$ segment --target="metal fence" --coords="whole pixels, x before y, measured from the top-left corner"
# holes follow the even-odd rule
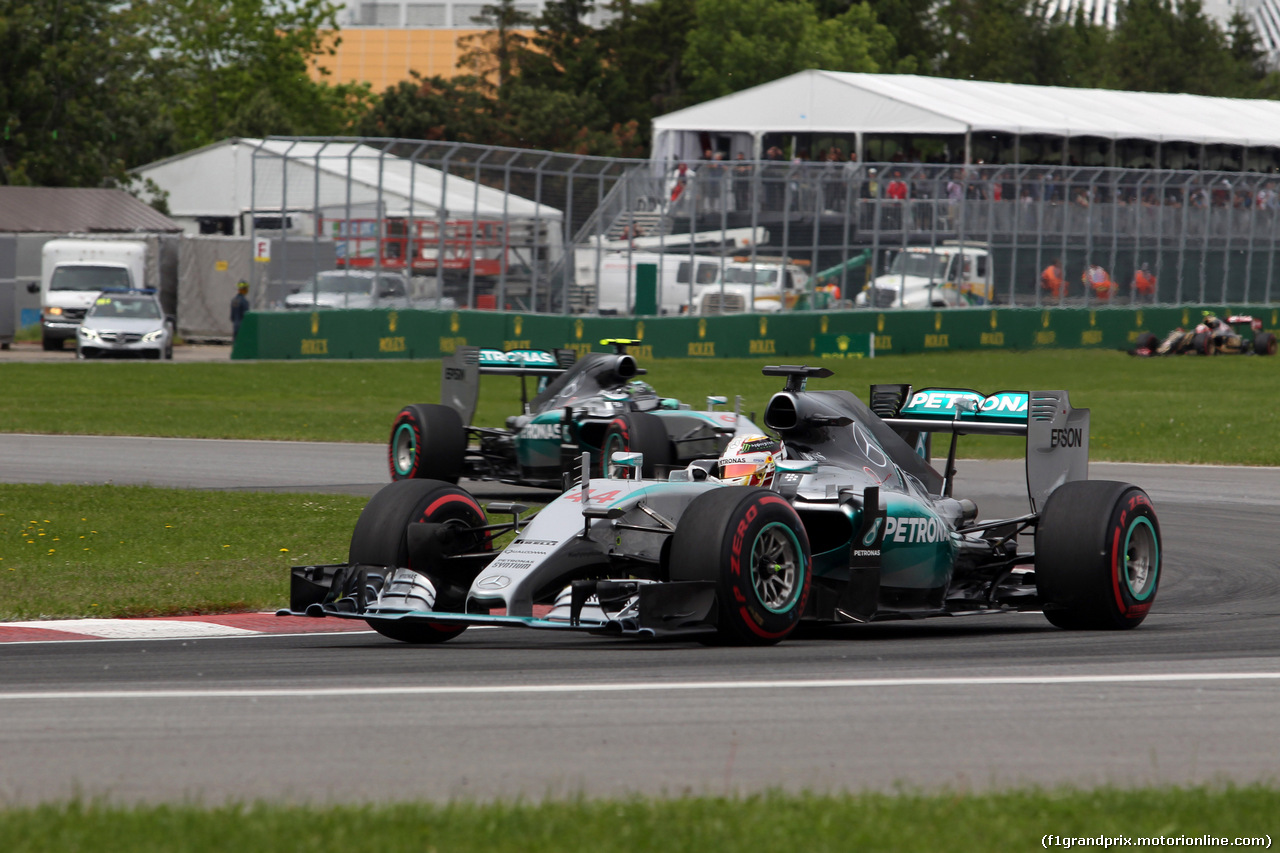
[[[559,313],[590,312],[598,305],[602,268],[642,252],[681,256],[739,257],[752,264],[783,259],[807,266],[810,274],[829,269],[845,305],[903,249],[959,242],[988,248],[995,302],[1012,306],[1272,302],[1280,208],[1280,176],[1264,174],[1028,166],[968,166],[883,163],[705,161],[669,164],[450,143],[379,139],[272,139],[254,155],[252,228],[274,235],[279,229],[333,243],[339,265],[398,271],[414,280],[423,304]],[[1089,265],[1101,266],[1114,288],[1096,289],[1081,279]],[[1040,274],[1059,259],[1066,286],[1047,291]],[[1135,274],[1145,266],[1156,280],[1150,294],[1134,288]],[[851,268],[845,262],[870,250],[870,264]]]

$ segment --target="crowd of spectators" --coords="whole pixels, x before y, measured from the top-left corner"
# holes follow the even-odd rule
[[[986,166],[981,160],[969,166],[945,166],[917,163],[896,163],[862,166],[855,151],[846,154],[836,145],[814,157],[802,149],[788,159],[781,148],[773,145],[764,152],[764,162],[749,161],[741,151],[730,162],[724,152],[709,149],[694,163],[681,162],[675,167],[672,201],[696,194],[696,212],[747,211],[758,200],[759,210],[842,212],[853,202],[879,199],[883,201],[944,200],[953,218],[964,200],[998,202],[1016,200],[1024,204],[1114,205],[1119,207],[1218,208],[1280,210],[1280,181],[1243,178],[1233,181],[1230,177],[1179,178],[1155,187],[1135,173],[1111,173],[1105,177],[1097,169],[1034,169]],[[688,184],[696,178],[697,192],[688,194]]]

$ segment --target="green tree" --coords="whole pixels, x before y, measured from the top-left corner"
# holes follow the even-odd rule
[[[1102,83],[1109,88],[1139,91],[1225,94],[1224,88],[1234,88],[1233,62],[1225,35],[1215,22],[1206,17],[1198,0],[1181,0],[1175,9],[1169,0],[1129,0],[1117,7],[1117,23],[1111,36],[1112,50]]]
[[[156,81],[170,98],[177,149],[183,150],[235,135],[288,134],[334,134],[342,132],[367,103],[368,87],[351,85],[332,86],[314,82],[309,73],[314,62],[323,77],[324,69],[317,64],[334,49],[325,32],[337,31],[336,6],[328,0],[284,0],[265,4],[257,0],[148,0],[134,5],[145,10],[145,29],[164,72]]]
[[[535,18],[516,7],[515,0],[500,0],[495,4],[489,4],[482,7],[479,14],[470,20],[487,29],[483,32],[470,35],[460,41],[466,50],[458,61],[458,67],[466,70],[481,83],[488,84],[491,77],[498,99],[502,99],[517,69],[518,58],[530,39],[520,30],[529,28]]]
[[[821,20],[810,0],[698,0],[694,25],[688,36],[684,59],[690,78],[690,95],[697,100],[712,99],[810,68],[840,71],[878,71],[893,52],[893,37],[864,2],[853,6],[837,17]]]
[[[130,9],[108,0],[0,0],[0,183],[55,186],[97,186],[123,179],[126,167],[168,151],[162,102],[150,85],[151,57],[147,41],[138,35],[135,17]]]
[[[683,60],[688,34],[693,25],[696,0],[654,0],[648,3],[636,3],[631,0],[615,0],[606,6],[614,15],[599,33],[605,73],[613,75],[613,81],[601,91],[609,122],[615,126],[624,126],[629,122],[635,122],[639,131],[641,148],[646,150],[652,118],[690,105],[688,79]]]
[[[483,143],[493,143],[500,133],[495,104],[476,78],[464,75],[448,79],[437,76],[425,78],[413,72],[411,81],[403,81],[383,92],[357,122],[356,129],[360,135],[430,140],[444,140]]]
[[[1044,0],[948,0],[938,9],[937,20],[939,29],[940,55],[937,65],[938,72],[947,77],[1027,84],[1047,84],[1055,69],[1045,67],[1044,59],[1048,50],[1055,66],[1064,59],[1053,47],[1054,39],[1061,39],[1066,29],[1065,22],[1059,21],[1055,27],[1046,14]]]

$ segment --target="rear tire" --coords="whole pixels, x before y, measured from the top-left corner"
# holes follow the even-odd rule
[[[460,417],[453,409],[437,404],[417,404],[404,407],[397,416],[392,428],[388,448],[388,460],[392,480],[429,479],[457,483],[460,476],[467,447],[468,436]]]
[[[1157,594],[1161,564],[1161,540],[1159,524],[1150,499],[1143,490],[1126,483],[1103,481],[1072,481],[1061,486],[1050,495],[1041,513],[1035,537],[1035,575],[1044,615],[1053,625],[1068,629],[1130,629],[1144,621]]]
[[[661,418],[645,412],[628,412],[617,416],[606,428],[601,445],[600,464],[597,469],[600,476],[607,476],[610,456],[616,452],[637,452],[643,454],[642,475],[646,478],[655,478],[659,468],[669,468],[675,464],[675,456],[671,441]]]
[[[1277,342],[1274,334],[1265,332],[1260,332],[1254,337],[1253,347],[1256,354],[1261,355],[1274,355],[1277,351]]]
[[[469,527],[487,524],[487,518],[482,508],[469,493],[448,483],[432,480],[406,480],[392,483],[384,487],[371,499],[362,512],[353,531],[349,553],[349,564],[410,568],[432,581],[440,596],[439,586],[429,573],[411,565],[407,539],[407,525],[417,522],[452,523]],[[385,637],[403,642],[420,644],[444,642],[462,633],[468,626],[437,623],[401,623],[370,619],[367,624]],[[492,547],[488,534],[483,534],[473,547],[486,550]],[[437,596],[436,609],[446,609]],[[459,608],[462,602],[446,602]]]
[[[672,581],[716,581],[718,639],[734,645],[772,645],[792,633],[806,609],[811,579],[811,548],[804,526],[790,504],[777,493],[761,488],[723,487],[696,497],[682,517],[671,544],[669,576]]]

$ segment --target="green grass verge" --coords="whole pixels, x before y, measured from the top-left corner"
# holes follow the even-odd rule
[[[298,563],[345,562],[351,533],[365,498],[329,495],[207,492],[144,487],[49,485],[1,485],[0,490],[0,621],[96,616],[109,617],[197,614],[274,609],[288,604],[288,567]]]
[[[533,803],[302,807],[257,804],[206,809],[189,805],[123,808],[81,803],[0,810],[0,836],[11,853],[113,853],[306,850],[312,853],[383,853],[388,850],[511,853],[586,851],[604,853],[740,851],[771,853],[915,850],[936,853],[1041,849],[1046,834],[1072,840],[1110,838],[1222,838],[1265,837],[1274,832],[1280,790],[1253,785],[1240,787],[1070,790],[924,794],[913,793],[822,796],[771,793],[741,798],[640,799]]]
[[[6,364],[7,399],[23,403],[0,408],[0,432],[136,435],[384,442],[395,414],[404,404],[439,400],[439,362],[281,362],[210,364],[100,363]],[[1137,359],[1112,351],[1050,350],[1030,352],[959,352],[940,355],[888,356],[869,361],[823,362],[838,372],[832,379],[812,381],[811,388],[847,388],[864,397],[872,381],[969,387],[988,392],[1003,389],[1066,388],[1075,405],[1093,409],[1091,457],[1096,460],[1280,465],[1280,421],[1274,417],[1274,400],[1280,398],[1280,359],[1241,357]],[[709,394],[742,394],[746,411],[760,413],[779,380],[760,376],[759,368],[770,360],[648,361],[649,379],[660,392],[700,407]],[[486,376],[476,422],[495,426],[520,409],[518,380]],[[963,456],[1014,457],[1022,452],[1017,440],[969,437],[962,444]]]

